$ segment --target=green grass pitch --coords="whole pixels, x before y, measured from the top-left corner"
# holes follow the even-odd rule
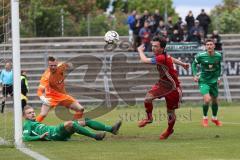
[[[239,149],[240,147],[240,116],[239,118],[240,109],[238,101],[231,104],[221,103],[221,107],[219,110],[219,117],[223,122],[223,127],[217,127],[210,123],[210,127],[206,128],[201,127],[200,122],[202,115],[202,111],[199,104],[194,104],[189,103],[183,104],[181,108],[177,110],[177,115],[178,119],[175,126],[175,132],[169,139],[162,141],[159,140],[159,134],[167,127],[166,114],[165,115],[166,110],[163,103],[154,108],[155,119],[153,123],[143,128],[137,128],[137,121],[144,117],[144,110],[143,106],[118,108],[111,112],[97,119],[98,120],[110,125],[119,119],[123,119],[123,124],[118,136],[115,136],[108,133],[106,138],[102,141],[98,141],[79,135],[73,135],[71,140],[66,142],[41,141],[25,143],[27,147],[47,157],[52,160],[65,160],[63,159],[76,160],[80,159],[85,160],[157,160],[162,159],[167,160],[180,159],[184,160],[219,159],[240,159]],[[7,159],[16,159],[20,160],[31,159],[13,148],[5,147],[0,147],[0,160]],[[51,125],[52,125],[62,122],[55,116],[52,110],[44,122]],[[10,113],[8,117],[12,117]]]

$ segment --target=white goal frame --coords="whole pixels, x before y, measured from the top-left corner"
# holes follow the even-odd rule
[[[20,23],[19,14],[19,0],[11,0],[11,21],[12,41],[12,51],[13,71],[13,97],[14,103],[13,101],[14,109],[14,142],[16,147],[19,147],[23,145],[22,140],[22,116],[21,97],[21,78],[20,74],[21,70],[20,59],[20,32],[19,21]]]

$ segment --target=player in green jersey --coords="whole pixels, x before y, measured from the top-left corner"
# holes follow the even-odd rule
[[[211,121],[217,125],[215,126],[222,126],[222,122],[217,119],[218,105],[218,87],[220,83],[221,69],[221,65],[222,57],[221,53],[214,51],[215,45],[213,41],[214,40],[208,39],[205,43],[206,48],[206,52],[201,52],[196,55],[194,60],[192,64],[192,69],[194,77],[194,81],[198,83],[200,91],[203,96],[204,103],[203,106],[203,117],[202,124],[204,127],[208,127],[208,117],[207,115],[210,103],[211,102],[212,102],[211,106],[212,110],[212,119]],[[199,64],[200,68],[200,76],[198,76],[197,71],[197,64]]]
[[[95,139],[98,140],[102,140],[105,136],[105,132],[96,133],[92,132],[85,128],[84,127],[84,126],[88,126],[90,128],[95,129],[93,130],[105,131],[109,132],[115,135],[117,134],[119,129],[121,125],[121,121],[117,122],[115,125],[111,126],[106,125],[102,123],[86,118],[84,120],[80,121],[67,121],[58,125],[54,126],[49,126],[42,123],[36,121],[36,115],[34,109],[30,106],[26,106],[23,111],[23,115],[25,119],[23,129],[23,140],[26,141],[47,140],[65,141],[69,139],[70,139],[71,135],[75,133],[81,134]]]

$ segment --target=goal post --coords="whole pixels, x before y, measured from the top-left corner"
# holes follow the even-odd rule
[[[20,32],[19,21],[20,23],[19,14],[19,0],[11,0],[11,20],[12,40],[12,51],[13,71],[13,93],[14,93],[13,97],[14,101],[13,100],[14,110],[14,142],[17,148],[18,147],[22,146],[22,117],[21,98],[21,78],[20,74],[21,70],[20,59]]]

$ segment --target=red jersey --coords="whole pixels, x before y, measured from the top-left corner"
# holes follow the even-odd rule
[[[171,56],[167,55],[166,56],[163,54],[161,54],[156,56],[151,59],[152,64],[156,64],[157,65],[157,69],[159,73],[159,78],[163,80],[165,80],[171,82],[174,86],[175,88],[179,87],[180,83],[178,79],[178,74],[176,70],[174,69],[173,62]]]

